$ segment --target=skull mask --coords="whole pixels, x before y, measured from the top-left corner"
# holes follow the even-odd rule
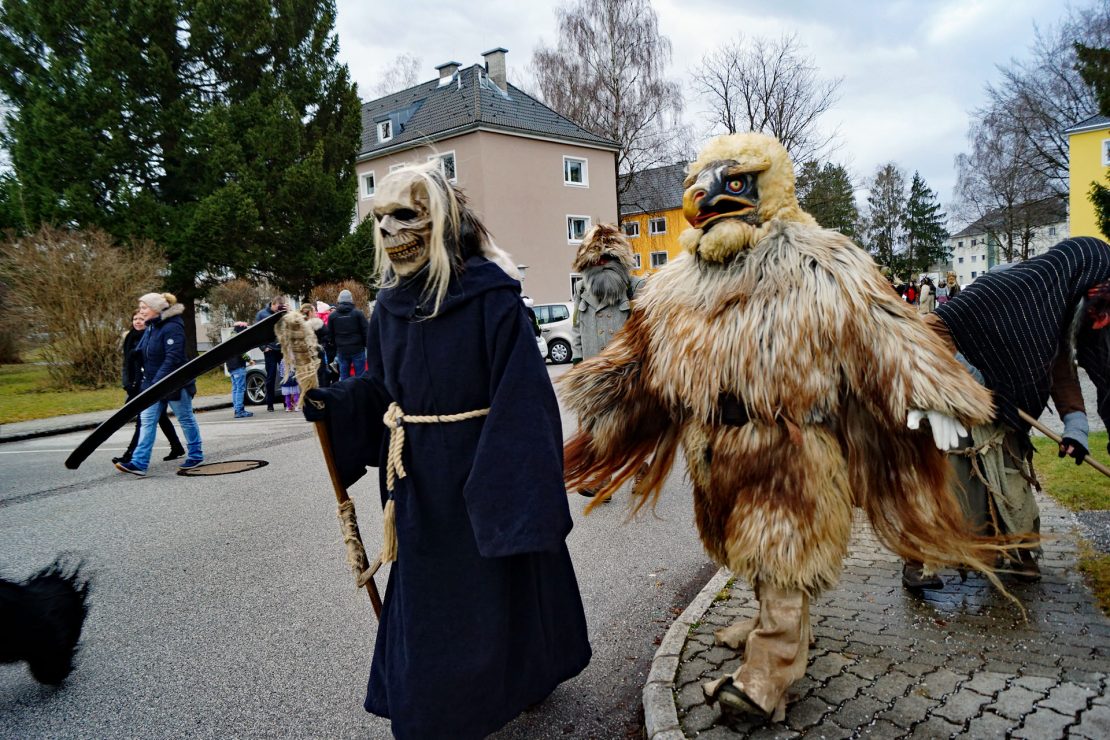
[[[399,277],[407,277],[419,271],[429,262],[433,221],[430,209],[430,199],[425,182],[417,175],[408,171],[400,171],[384,179],[377,190],[373,212],[378,224],[383,247],[394,271]]]

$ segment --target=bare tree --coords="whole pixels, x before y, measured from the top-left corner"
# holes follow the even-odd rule
[[[825,134],[818,127],[819,118],[836,103],[842,78],[822,79],[814,60],[805,55],[804,47],[793,34],[775,39],[743,35],[704,56],[693,74],[697,90],[709,106],[709,118],[712,131],[729,133],[755,131],[773,135],[788,149],[796,162],[826,159],[833,149],[837,133]]]
[[[1018,149],[1023,164],[1045,178],[1057,195],[1066,199],[1068,191],[1068,138],[1062,131],[1099,112],[1092,90],[1083,81],[1077,69],[1078,61],[1075,46],[1077,42],[1090,47],[1103,48],[1110,46],[1110,2],[1103,0],[1085,8],[1071,8],[1066,18],[1057,26],[1043,32],[1037,28],[1028,61],[1015,60],[1000,68],[1002,81],[987,88],[989,102],[986,108],[976,112],[979,119],[998,118],[992,126],[1006,126],[1013,136],[1024,139],[1025,143]]]
[[[1053,204],[1054,196],[1053,178],[1041,169],[1030,167],[1028,163],[1037,157],[1032,140],[1011,125],[1012,115],[1021,115],[1020,110],[988,114],[982,120],[972,123],[969,132],[970,154],[960,154],[956,160],[957,175],[955,212],[965,223],[978,222],[988,236],[988,245],[996,243],[1002,250],[1002,260],[1008,262],[1028,258],[1030,246],[1039,228],[1055,220]]]
[[[684,106],[679,85],[664,76],[671,57],[670,41],[660,33],[657,16],[648,0],[575,0],[556,9],[559,41],[554,49],[541,44],[532,57],[532,71],[542,98],[549,107],[593,133],[618,143],[618,170],[623,175],[678,161],[680,157],[673,134]],[[624,188],[632,178],[622,178]]]
[[[371,93],[377,97],[383,97],[419,84],[420,80],[420,73],[423,63],[421,58],[409,53],[402,53],[385,69],[371,89]]]

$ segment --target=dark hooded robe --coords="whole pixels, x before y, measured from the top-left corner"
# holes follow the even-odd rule
[[[453,278],[438,315],[427,320],[422,295],[426,270],[394,288],[382,290],[369,327],[367,374],[323,390],[339,471],[347,484],[368,465],[379,465],[383,506],[387,498],[385,464],[390,435],[381,420],[388,404],[395,401],[407,415],[447,415],[488,408],[489,416],[459,422],[405,425],[403,463],[407,476],[394,482],[398,559],[391,565],[364,708],[390,720],[397,738],[480,738],[493,732],[587,666],[591,654],[580,595],[565,541],[572,525],[563,479],[561,422],[555,395],[524,310],[518,283],[485,258],[471,257],[461,275]]]

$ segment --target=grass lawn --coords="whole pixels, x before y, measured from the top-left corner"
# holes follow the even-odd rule
[[[1056,444],[1044,437],[1034,437],[1034,444],[1038,452],[1034,459],[1037,472],[1046,492],[1062,504],[1072,510],[1110,510],[1110,480],[1087,465],[1076,466],[1072,458],[1059,459]],[[1104,614],[1110,617],[1110,555],[1099,553],[1086,542],[1081,540],[1079,554],[1079,568],[1084,574]],[[1107,432],[1098,432],[1090,435],[1089,442],[1097,460],[1105,463],[1108,436]]]
[[[1034,437],[1033,441],[1038,453],[1034,458],[1034,466],[1047,493],[1071,510],[1110,510],[1110,480],[1086,464],[1077,466],[1072,458],[1059,458],[1057,444],[1044,437]],[[1089,441],[1095,460],[1107,464],[1107,431],[1091,433]]]
[[[52,384],[44,366],[29,364],[0,365],[0,424],[117,408],[123,405],[126,396],[121,388],[58,390]],[[198,395],[230,394],[230,379],[224,375],[222,369],[216,369],[197,379]]]

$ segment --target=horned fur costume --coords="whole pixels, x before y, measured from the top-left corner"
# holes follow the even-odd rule
[[[758,618],[720,631],[718,639],[735,647],[746,645],[741,669],[704,686],[708,696],[734,709],[782,718],[787,686],[805,673],[809,636],[808,599],[837,582],[851,531],[853,503],[864,508],[880,540],[894,552],[933,564],[964,563],[989,573],[997,545],[968,531],[949,485],[948,466],[941,448],[955,445],[960,427],[981,423],[992,417],[991,396],[949,354],[909,307],[893,292],[867,254],[838,232],[822,229],[795,202],[793,167],[784,148],[772,138],[752,133],[712,139],[688,170],[683,211],[692,227],[679,236],[685,252],[652,278],[635,304],[628,324],[602,354],[577,366],[563,381],[564,399],[580,418],[580,428],[565,448],[567,484],[573,487],[613,478],[598,500],[632,477],[643,462],[651,460],[648,473],[634,490],[638,508],[658,496],[681,442],[693,487],[696,520],[702,542],[712,557],[752,583],[761,602]],[[927,416],[933,436],[918,424]]]

